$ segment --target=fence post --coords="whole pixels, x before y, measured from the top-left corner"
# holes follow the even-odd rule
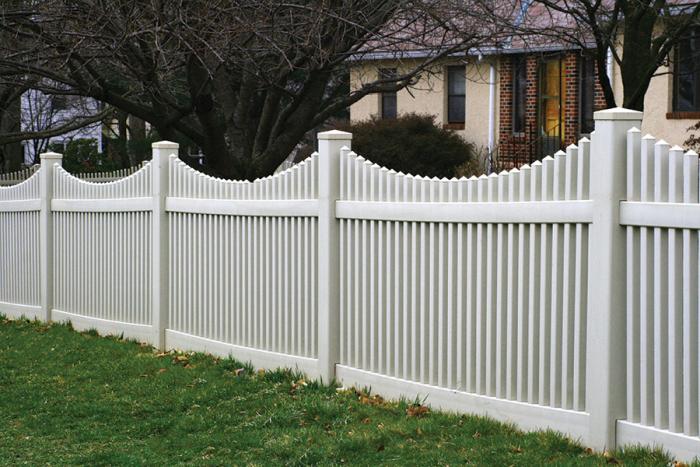
[[[54,192],[53,185],[53,176],[55,164],[62,166],[62,155],[54,152],[40,153],[41,168],[40,173],[40,277],[41,306],[43,318],[46,322],[50,321],[53,307],[54,291],[54,281],[53,274],[54,270],[53,251],[53,223],[51,207]]]
[[[335,375],[335,366],[338,362],[339,348],[339,235],[338,222],[335,215],[336,203],[339,197],[340,175],[340,152],[343,147],[350,148],[352,136],[350,133],[335,130],[318,133],[319,147],[318,195],[319,203],[318,234],[318,345],[319,375],[327,383],[333,380]]]
[[[626,405],[625,309],[626,291],[625,229],[619,223],[620,201],[625,199],[626,187],[626,152],[627,132],[633,127],[641,128],[642,112],[619,108],[595,112],[595,131],[592,136],[590,169],[591,197],[593,204],[593,221],[590,227],[589,278],[588,292],[586,406],[590,416],[589,437],[588,444],[598,449],[614,449],[616,441],[616,421],[625,417]]]
[[[177,156],[179,147],[177,143],[166,141],[161,141],[152,144],[152,191],[153,201],[152,224],[152,323],[155,333],[155,346],[160,349],[165,349],[165,330],[167,326],[169,307],[169,260],[168,256],[169,248],[169,241],[168,218],[165,208],[166,200],[169,190],[169,173],[170,165],[169,158],[171,154]]]

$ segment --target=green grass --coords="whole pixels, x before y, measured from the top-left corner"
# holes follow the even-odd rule
[[[148,465],[300,465],[304,464],[403,465],[538,465],[549,463],[564,465],[605,465],[613,462],[634,465],[669,465],[670,459],[661,452],[636,448],[601,456],[553,432],[522,432],[511,426],[480,417],[423,412],[407,401],[389,402],[363,392],[347,391],[302,380],[302,376],[288,371],[258,372],[235,361],[198,354],[161,354],[149,347],[89,333],[78,333],[64,325],[47,325],[25,321],[9,321],[0,317],[0,463],[7,465],[29,464]]]

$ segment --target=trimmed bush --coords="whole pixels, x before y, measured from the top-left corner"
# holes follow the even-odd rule
[[[353,133],[352,147],[355,152],[376,164],[408,174],[435,177],[453,177],[462,173],[460,168],[466,166],[476,158],[476,151],[474,145],[465,141],[454,132],[436,126],[432,115],[405,114],[396,119],[386,120],[374,118],[350,125],[346,130]]]

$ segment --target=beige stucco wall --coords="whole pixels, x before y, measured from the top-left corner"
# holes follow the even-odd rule
[[[480,62],[475,59],[468,59],[466,65],[466,110],[464,130],[453,130],[458,134],[478,147],[487,147],[489,122],[489,82],[490,64],[485,61]],[[442,62],[421,75],[418,81],[413,85],[397,92],[397,109],[399,113],[410,113],[429,114],[434,116],[438,124],[447,123],[446,110],[446,94],[445,71],[447,66],[463,64],[466,62],[453,60]],[[362,62],[351,69],[351,85],[354,90],[358,88],[364,83],[377,79],[378,69],[396,67],[399,73],[412,69],[419,65],[417,61],[410,60],[399,63],[383,61]],[[375,94],[367,96],[351,106],[350,115],[352,121],[359,121],[377,115],[379,111],[380,96]],[[495,86],[496,90],[495,108],[498,109],[498,86]],[[498,127],[498,112],[496,111],[494,132]]]
[[[673,75],[669,66],[662,66],[657,71],[656,76],[652,78],[650,85],[645,96],[642,129],[642,134],[650,134],[658,139],[662,139],[672,145],[683,145],[690,135],[688,128],[697,122],[697,119],[667,119],[667,113],[672,111]],[[620,69],[618,63],[613,60],[612,75],[612,82],[616,103],[621,107],[623,102],[623,87]],[[618,41],[617,50],[621,52],[623,39],[620,34]]]
[[[683,146],[684,141],[689,137],[688,127],[696,123],[698,119],[668,119],[665,114],[672,111],[672,91],[673,75],[669,73],[668,67],[660,67],[657,73],[659,75],[652,78],[649,88],[645,97],[642,130],[643,134],[650,134],[659,139],[663,139],[670,144]],[[623,91],[620,70],[616,63],[613,67],[613,88],[615,95],[616,101],[620,106],[623,101]]]
[[[645,98],[645,109],[642,130],[644,134],[650,133],[658,139],[663,139],[672,145],[682,145],[689,136],[688,127],[696,123],[698,119],[669,119],[666,114],[672,110],[672,88],[673,76],[667,67],[661,67],[651,83]],[[467,80],[465,130],[454,130],[467,140],[484,149],[488,143],[489,97],[489,58],[481,62],[470,58],[466,65]],[[414,112],[435,115],[437,123],[446,123],[446,97],[444,75],[445,67],[465,62],[445,61],[423,74],[416,84],[397,93],[397,105],[399,113]],[[409,60],[400,63],[396,62],[379,61],[365,62],[354,67],[351,72],[351,83],[354,89],[362,83],[376,79],[378,68],[396,67],[400,70],[414,67],[418,62]],[[369,95],[351,106],[350,113],[352,121],[363,120],[379,113],[380,95]],[[621,104],[623,100],[623,91],[619,67],[615,63],[613,67],[613,88],[617,102]],[[496,85],[495,118],[495,133],[498,134],[499,98],[498,89]]]

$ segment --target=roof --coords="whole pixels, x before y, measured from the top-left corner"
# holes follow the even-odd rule
[[[481,56],[535,52],[549,52],[580,49],[580,43],[595,47],[595,42],[578,28],[573,16],[564,12],[556,11],[534,0],[496,0],[472,3],[462,0],[443,0],[439,12],[436,8],[439,19],[432,23],[424,21],[415,21],[410,28],[403,29],[410,20],[410,12],[403,12],[399,23],[392,23],[383,33],[390,31],[388,41],[385,36],[379,41],[370,41],[354,56],[353,60],[382,60],[416,58],[429,58],[467,38],[467,46],[448,54],[448,56]],[[687,7],[698,4],[687,0],[668,0],[671,15],[686,11]],[[614,3],[612,0],[603,0],[603,7],[610,11]],[[499,27],[487,19],[496,16],[502,19]],[[561,33],[571,34],[571,40],[562,39]],[[470,8],[469,13],[464,13],[466,8]],[[504,22],[512,24],[510,29]],[[485,11],[473,11],[481,8]]]

